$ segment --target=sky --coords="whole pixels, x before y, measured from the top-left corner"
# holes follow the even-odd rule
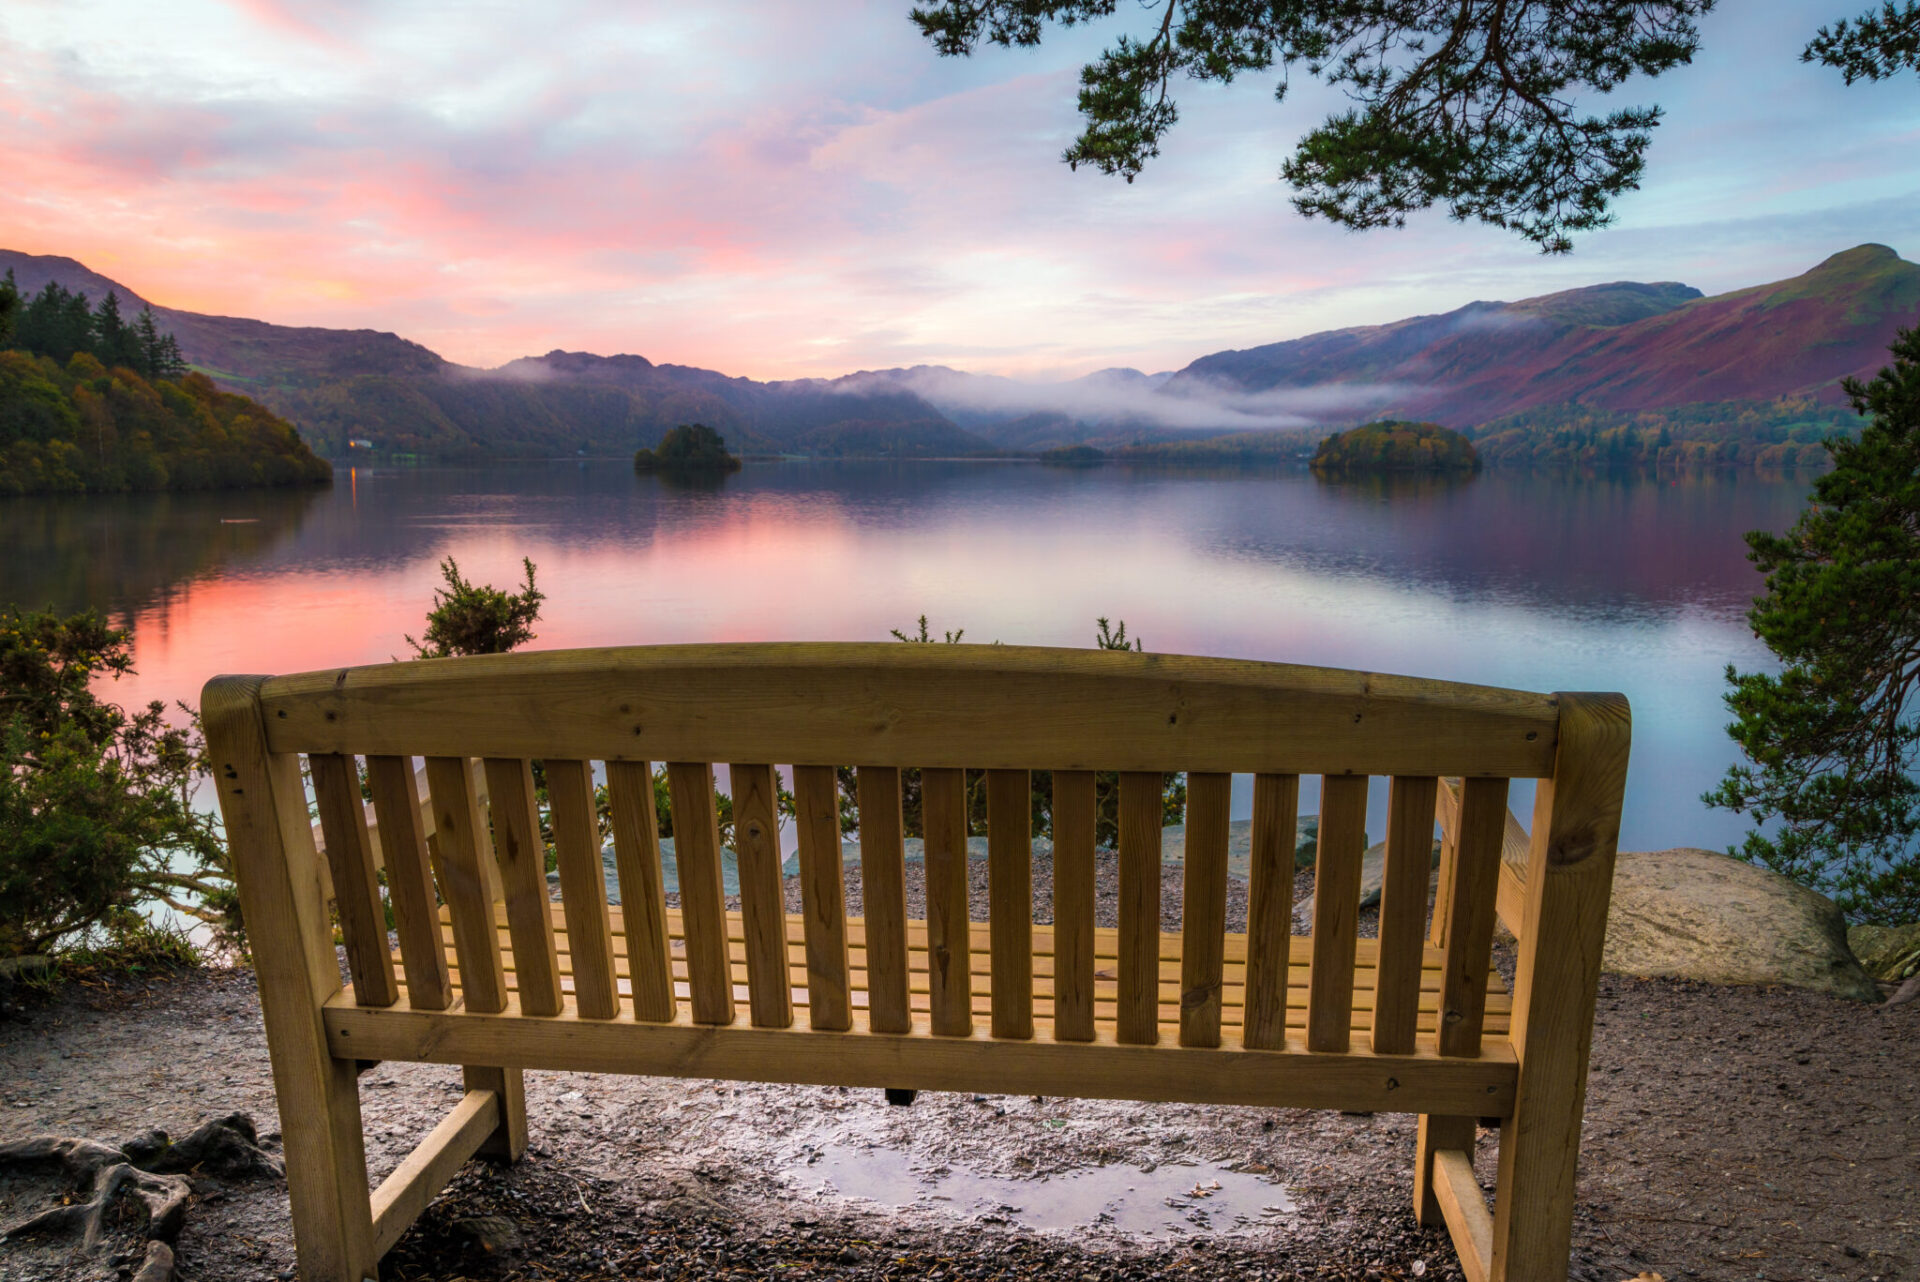
[[[1681,280],[1711,293],[1797,274],[1833,252],[1873,240],[1920,259],[1920,81],[1853,86],[1796,58],[1810,32],[1865,0],[1734,0],[1703,21],[1704,49],[1693,65],[1612,96],[1666,108],[1641,189],[1619,202],[1616,225],[1549,259],[1512,234],[1420,214],[1405,229],[1354,234],[1295,214],[1277,170],[1295,140],[1343,101],[1305,78],[1276,106],[1270,78],[1178,90],[1183,119],[1134,184],[1059,163],[1076,129],[1077,68],[1117,34],[1147,21],[1124,0],[1113,23],[1054,35],[1039,48],[939,59],[907,21],[908,0],[742,0],[695,5],[634,0],[167,0],[8,0],[0,10],[0,248],[72,256],[162,305],[292,324],[391,330],[466,364],[489,365],[556,348],[639,355],[759,378],[823,376],[923,362],[1027,378],[1071,377],[1108,366],[1173,369],[1209,352],[1615,279]]]

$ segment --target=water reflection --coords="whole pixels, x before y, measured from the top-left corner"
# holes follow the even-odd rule
[[[1624,840],[1631,846],[1729,843],[1741,825],[1697,803],[1731,758],[1719,696],[1723,665],[1765,662],[1741,617],[1760,580],[1745,558],[1744,530],[1786,528],[1801,507],[1805,482],[1701,477],[1561,479],[1490,473],[1464,484],[1325,485],[1294,469],[1211,473],[973,463],[751,464],[715,489],[686,489],[615,463],[361,472],[329,493],[0,503],[9,552],[0,571],[0,600],[102,604],[134,620],[139,674],[118,697],[192,697],[214,672],[279,672],[383,660],[404,653],[437,584],[439,559],[454,554],[468,578],[506,584],[530,554],[549,598],[536,647],[772,638],[880,640],[925,612],[936,631],[964,626],[969,641],[1088,646],[1097,614],[1123,619],[1150,649],[1349,666],[1539,689],[1623,689],[1635,702],[1636,744]],[[255,517],[255,525],[221,526],[222,516]]]
[[[172,592],[185,581],[258,561],[278,542],[293,534],[322,495],[318,490],[242,491],[228,494],[163,493],[86,498],[54,497],[0,500],[0,549],[4,549],[3,600],[29,608],[51,608],[66,614],[90,608],[125,617]]]

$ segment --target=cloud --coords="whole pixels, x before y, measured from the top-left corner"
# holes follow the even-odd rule
[[[1681,279],[1710,290],[1786,275],[1860,240],[1920,244],[1910,94],[1904,86],[1843,88],[1832,74],[1794,62],[1805,7],[1769,0],[1712,15],[1701,59],[1630,96],[1668,105],[1644,189],[1622,202],[1619,227],[1584,240],[1572,260],[1545,260],[1506,234],[1419,215],[1405,231],[1357,235],[1297,217],[1274,176],[1293,139],[1342,100],[1304,80],[1281,108],[1259,83],[1181,88],[1182,118],[1159,159],[1131,186],[1057,161],[1078,123],[1073,104],[1077,67],[1138,15],[1051,36],[1041,48],[937,59],[906,21],[901,0],[709,6],[582,0],[539,6],[449,6],[391,0],[15,1],[0,22],[0,244],[29,252],[72,255],[167,305],[302,324],[393,329],[462,362],[487,365],[554,348],[630,353],[761,377],[836,375],[853,368],[948,363],[1036,378],[1121,364],[1170,369],[1208,352],[1612,279]],[[1234,410],[1264,422],[1294,411],[1264,404]]]

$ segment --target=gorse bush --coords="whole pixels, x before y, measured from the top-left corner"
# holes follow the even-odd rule
[[[507,653],[537,636],[531,626],[537,621],[545,595],[535,587],[535,567],[530,558],[523,558],[525,583],[518,593],[499,590],[490,585],[478,586],[462,578],[455,559],[449,555],[440,565],[445,587],[436,591],[427,619],[423,641],[407,635],[406,639],[420,659]]]
[[[192,805],[193,789],[207,771],[197,719],[184,707],[172,714],[158,701],[132,713],[98,698],[91,685],[132,671],[128,635],[87,613],[66,618],[9,607],[0,616],[0,955],[44,952],[82,941],[94,943],[144,927],[141,911],[157,902],[213,926],[218,934],[237,941],[240,933],[238,906],[215,818]]]

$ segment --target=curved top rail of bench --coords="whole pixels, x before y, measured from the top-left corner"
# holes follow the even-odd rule
[[[1554,696],[1436,680],[1222,658],[1009,646],[876,643],[760,643],[582,649],[393,663],[266,678],[258,688],[271,751],[891,766],[1545,777],[1552,772],[1560,709]]]

